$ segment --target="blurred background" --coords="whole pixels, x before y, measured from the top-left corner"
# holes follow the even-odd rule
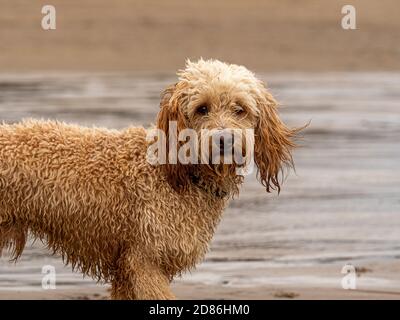
[[[267,83],[271,91],[280,102],[282,118],[290,125],[299,126],[311,120],[294,155],[297,172],[290,172],[279,195],[266,193],[253,176],[247,177],[239,198],[234,200],[226,212],[204,262],[194,271],[175,281],[173,285],[178,298],[247,299],[298,298],[309,299],[332,298],[400,298],[400,18],[400,2],[393,0],[338,1],[334,0],[219,1],[149,0],[145,1],[105,0],[0,0],[0,121],[15,122],[27,117],[56,119],[80,124],[120,128],[132,125],[150,125],[158,112],[160,91],[176,80],[175,71],[184,67],[184,59],[214,58],[247,66]],[[0,259],[0,298],[35,298],[98,299],[107,297],[107,285],[98,284],[62,265],[60,258],[49,255],[39,241],[27,247],[18,264],[9,263],[6,255]],[[42,267],[48,264],[56,266],[57,290],[42,290]],[[56,29],[44,31],[41,26],[42,7],[49,4],[56,8]],[[342,6],[352,4],[356,10],[356,31],[341,28]],[[356,267],[357,290],[344,290],[341,285],[344,276],[341,272],[346,263]]]

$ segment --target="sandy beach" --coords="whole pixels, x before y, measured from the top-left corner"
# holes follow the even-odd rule
[[[86,71],[162,71],[172,72],[182,67],[185,58],[216,58],[235,63],[244,64],[252,69],[260,71],[349,71],[360,70],[391,71],[400,69],[400,33],[399,4],[397,0],[354,0],[350,3],[357,9],[357,29],[348,31],[341,28],[341,8],[349,1],[337,0],[286,0],[274,1],[252,0],[248,1],[234,0],[213,1],[157,0],[84,0],[52,0],[51,4],[56,8],[57,30],[45,31],[41,29],[42,1],[0,0],[0,66],[2,71],[56,71],[63,70]]]
[[[399,130],[400,126],[399,101],[400,73],[343,73],[329,72],[324,73],[260,73],[282,105],[282,118],[291,125],[296,126],[312,121],[310,127],[304,132],[300,147],[295,153],[296,173],[290,171],[280,195],[266,194],[253,175],[247,177],[239,198],[233,201],[224,215],[204,262],[194,271],[173,282],[174,291],[179,299],[391,299],[400,299],[400,221],[399,217],[400,165]],[[26,75],[14,74],[0,75],[0,117],[9,123],[27,117],[58,119],[83,124],[120,128],[130,125],[151,123],[157,113],[159,92],[175,79],[164,74],[143,75],[113,74],[76,74],[48,75],[32,74]],[[3,257],[0,261],[0,299],[101,299],[107,296],[107,286],[98,284],[63,266],[59,258],[50,256],[39,242],[26,247],[21,260],[15,265]],[[345,264],[351,264],[358,269],[357,290],[343,290],[340,284],[344,275],[340,273]],[[43,290],[41,286],[43,265],[55,266],[57,274],[57,290]]]

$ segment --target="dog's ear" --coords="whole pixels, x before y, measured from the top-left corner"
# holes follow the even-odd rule
[[[181,105],[185,96],[182,85],[178,83],[170,86],[165,89],[161,96],[160,109],[157,119],[157,128],[163,130],[168,136],[169,126],[170,121],[176,121],[177,125],[178,132],[186,127],[186,121],[184,116],[182,112]]]
[[[258,95],[257,102],[259,110],[258,122],[255,131],[255,143],[254,154],[255,162],[258,168],[258,177],[263,186],[265,186],[267,191],[276,190],[280,193],[280,186],[279,175],[285,166],[293,167],[293,161],[291,152],[295,145],[293,140],[297,132],[301,129],[289,129],[280,119],[277,110],[277,103],[271,94],[267,90],[261,82],[260,84],[261,90],[259,91],[263,94]]]
[[[186,120],[182,110],[181,106],[186,96],[184,91],[184,87],[179,83],[170,86],[165,89],[161,96],[160,109],[157,119],[157,128],[162,130],[166,136],[166,155],[167,163],[162,165],[164,171],[167,179],[171,186],[177,191],[188,186],[189,170],[188,165],[180,164],[178,160],[174,163],[170,163],[169,154],[170,145],[169,140],[170,134],[173,135],[170,129],[171,122],[175,122],[177,130],[176,137],[179,135],[179,132],[187,127]],[[175,144],[179,147],[179,143]]]

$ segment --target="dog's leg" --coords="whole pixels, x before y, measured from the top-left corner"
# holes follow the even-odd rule
[[[170,282],[169,278],[161,269],[145,260],[131,255],[133,256],[125,256],[119,264],[116,276],[112,283],[111,299],[118,299],[153,300],[158,299],[176,299],[169,286]]]

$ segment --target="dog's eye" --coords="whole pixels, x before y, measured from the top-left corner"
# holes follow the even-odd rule
[[[244,114],[244,110],[243,107],[239,106],[236,106],[234,112],[236,112],[234,113],[238,115],[242,115]]]
[[[208,114],[208,106],[206,105],[202,105],[200,106],[196,109],[196,113],[201,114],[199,115],[204,115]]]

